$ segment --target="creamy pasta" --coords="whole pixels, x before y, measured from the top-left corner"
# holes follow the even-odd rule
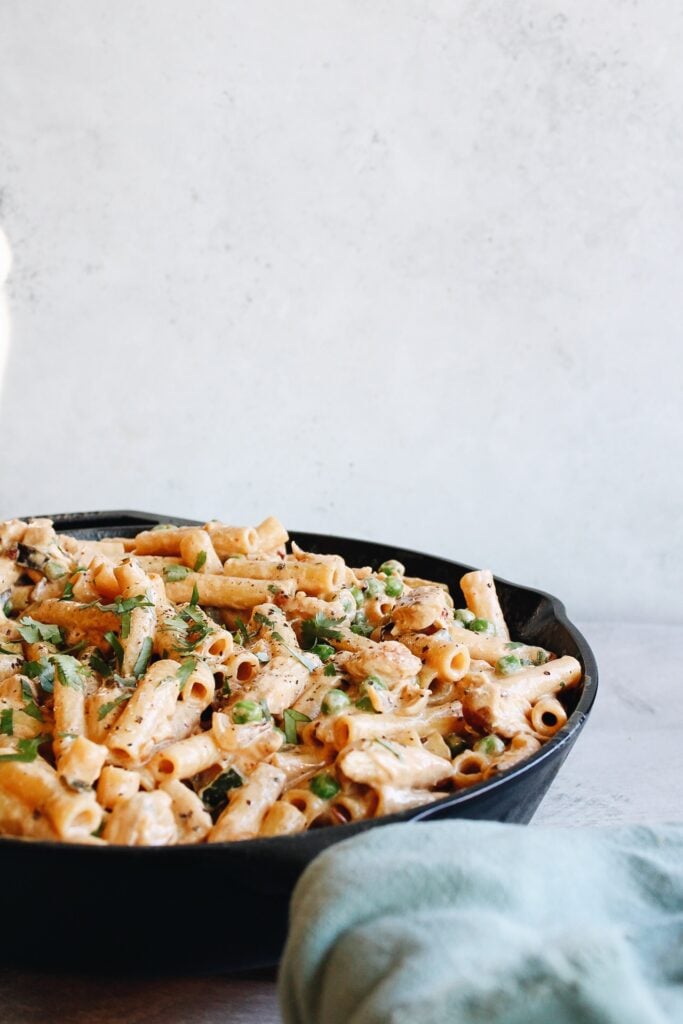
[[[446,585],[410,577],[396,559],[374,567],[350,567],[340,555],[308,552],[291,542],[282,524],[272,516],[256,527],[237,527],[212,521],[201,527],[163,525],[133,537],[88,541],[57,533],[50,519],[0,523],[0,834],[96,844],[157,845],[229,841],[302,832],[310,828],[385,815],[423,804],[487,779],[529,757],[567,721],[562,692],[579,684],[582,670],[577,659],[511,640],[490,571],[469,572],[460,582],[466,607],[456,608]]]

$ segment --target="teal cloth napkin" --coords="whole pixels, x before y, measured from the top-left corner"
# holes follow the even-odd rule
[[[286,1024],[584,1024],[683,1024],[683,826],[560,829],[468,821],[384,826],[339,843],[318,857],[303,874],[292,897],[289,935],[280,972],[280,1001]]]

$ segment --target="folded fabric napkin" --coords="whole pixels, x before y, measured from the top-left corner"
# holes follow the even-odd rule
[[[331,847],[309,866],[298,883],[291,904],[290,930],[279,978],[281,1007],[287,1024],[541,1024],[666,1024],[683,1022],[683,826],[558,829],[473,821],[386,825]]]

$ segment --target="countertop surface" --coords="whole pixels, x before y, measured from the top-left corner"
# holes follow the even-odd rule
[[[531,825],[584,825],[663,822],[673,820],[676,807],[683,808],[683,706],[678,652],[683,646],[683,626],[660,626],[586,623],[581,626],[595,652],[601,670],[599,695],[587,726]],[[220,1024],[275,1024],[279,1022],[274,971],[228,976],[118,979],[2,968],[0,972],[0,1021],[4,1024],[32,1024],[52,1020],[64,1024]]]

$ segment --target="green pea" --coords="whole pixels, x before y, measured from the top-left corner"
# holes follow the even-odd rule
[[[513,654],[512,654],[501,657],[496,664],[496,672],[501,675],[507,676],[512,675],[521,670],[523,664],[518,656]]]
[[[474,621],[476,617],[468,608],[464,608],[454,610],[454,616],[455,620],[461,623],[465,626]]]
[[[358,586],[355,585],[350,588],[350,591],[355,601],[356,607],[360,608],[364,601],[364,591]]]
[[[232,707],[232,719],[235,724],[244,724],[263,720],[264,715],[262,706],[256,702],[251,700],[240,700]]]
[[[387,579],[385,586],[385,591],[388,597],[399,598],[403,592],[403,584],[400,578],[391,577]]]
[[[331,646],[323,643],[318,643],[310,650],[319,657],[324,662],[328,661],[335,653],[335,649]]]
[[[324,714],[329,715],[335,714],[339,712],[350,705],[350,699],[344,691],[334,688],[333,687],[325,696],[322,702],[322,710]]]
[[[449,733],[444,738],[452,757],[455,757],[464,752],[468,747],[467,741],[463,737],[456,733]]]
[[[382,563],[378,568],[378,572],[387,575],[385,576],[404,575],[405,573],[405,567],[398,561],[393,558]]]
[[[341,788],[338,782],[330,773],[323,772],[316,775],[311,778],[309,785],[310,790],[317,796],[325,801],[333,798],[339,793]]]
[[[498,755],[503,753],[505,749],[505,745],[502,739],[498,735],[490,734],[479,739],[474,745],[473,750],[489,755]]]
[[[365,594],[369,598],[375,598],[381,595],[384,589],[382,582],[373,577],[367,578]]]
[[[475,618],[470,621],[467,628],[475,632],[485,634],[494,634],[495,630],[492,623],[488,620],[480,618]]]

